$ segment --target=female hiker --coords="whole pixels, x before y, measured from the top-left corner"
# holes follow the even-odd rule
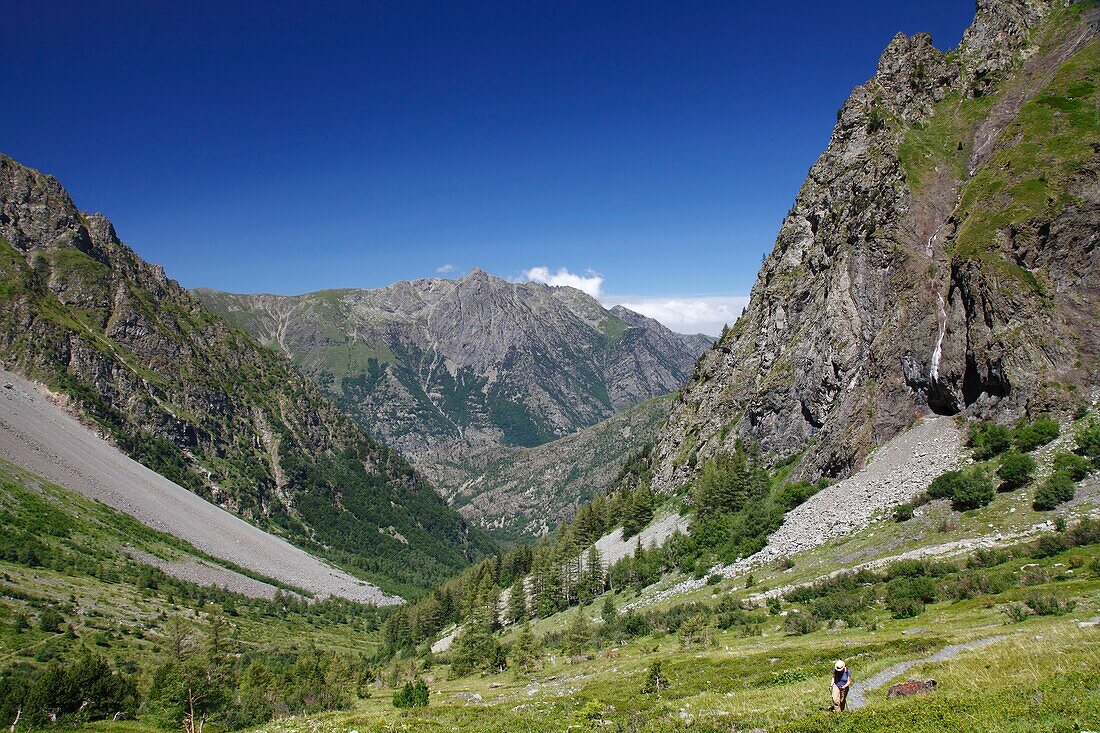
[[[833,711],[838,713],[845,710],[846,700],[851,683],[851,675],[843,660],[837,660],[834,666],[831,690],[832,693]]]

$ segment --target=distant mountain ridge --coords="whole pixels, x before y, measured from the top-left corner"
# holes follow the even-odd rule
[[[698,357],[713,341],[705,335],[677,335],[659,323],[620,306],[609,309],[576,288],[509,282],[476,268],[462,278],[404,281],[376,290],[333,290],[296,296],[240,295],[202,289],[194,292],[208,306],[264,344],[289,356],[301,369],[330,391],[337,403],[363,427],[404,454],[450,497],[511,447],[533,447],[593,425],[639,402],[674,391],[689,377]]]
[[[69,396],[71,409],[95,424],[127,454],[171,480],[314,553],[358,569],[388,591],[409,595],[440,581],[491,549],[488,539],[444,505],[433,489],[399,454],[368,437],[281,355],[262,347],[206,308],[190,293],[124,245],[105,216],[81,213],[56,179],[0,156],[0,363]]]

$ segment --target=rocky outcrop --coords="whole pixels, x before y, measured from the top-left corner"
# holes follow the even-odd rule
[[[325,291],[296,297],[230,294],[204,290],[196,291],[203,301],[263,343],[290,356],[307,373],[329,389],[340,406],[362,426],[404,454],[431,478],[446,496],[467,495],[482,471],[517,448],[537,446],[593,425],[644,400],[674,391],[687,379],[698,356],[714,342],[708,336],[676,334],[655,321],[621,307],[609,310],[577,289],[530,283],[511,283],[476,268],[463,278],[404,281],[378,290]]]
[[[397,588],[427,585],[448,575],[488,549],[487,540],[442,503],[432,488],[395,452],[368,438],[284,357],[263,348],[207,309],[191,294],[124,245],[105,216],[81,214],[58,181],[0,155],[0,363],[67,395],[71,409],[99,427],[122,451],[171,480],[260,525],[275,530],[309,550],[354,563]],[[394,526],[410,543],[387,539],[377,528]]]
[[[910,679],[905,682],[892,685],[888,688],[886,698],[891,699],[902,697],[906,697],[935,691],[938,685],[936,680],[932,679],[926,680],[916,680]]]
[[[827,149],[811,169],[758,276],[745,314],[698,363],[653,451],[655,488],[670,492],[690,482],[702,460],[742,439],[754,442],[772,459],[804,452],[795,476],[849,475],[872,450],[925,415],[969,411],[1010,417],[1042,410],[1072,409],[1098,381],[1095,324],[1100,317],[1097,177],[1100,142],[1096,128],[1094,71],[1097,59],[1096,10],[1058,1],[983,2],[959,49],[945,55],[927,35],[897,36],[888,44],[872,79],[855,90],[841,109]]]

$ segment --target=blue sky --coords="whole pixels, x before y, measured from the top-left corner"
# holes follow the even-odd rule
[[[108,214],[125,241],[186,286],[289,294],[330,287],[377,287],[400,279],[461,274],[475,265],[504,277],[538,279],[576,282],[610,302],[627,302],[680,329],[714,331],[747,293],[808,168],[826,144],[837,110],[852,88],[872,75],[879,54],[895,32],[930,32],[941,49],[956,45],[973,12],[973,2],[628,2],[380,2],[268,3],[26,2],[1,1],[0,151],[59,178],[82,208]]]

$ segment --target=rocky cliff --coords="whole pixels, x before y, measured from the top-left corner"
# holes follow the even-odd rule
[[[846,475],[861,464],[869,452],[925,414],[983,413],[1008,419],[1024,413],[1074,409],[1097,387],[1100,350],[1100,249],[1100,127],[1097,113],[1100,60],[1096,4],[1047,0],[979,0],[975,18],[957,50],[940,52],[927,34],[895,37],[888,45],[871,80],[856,89],[841,108],[827,149],[812,167],[759,274],[746,313],[700,361],[653,450],[656,487],[669,492],[691,480],[702,460],[740,439],[755,441],[776,460],[805,451],[797,471],[804,476]]]
[[[533,447],[592,425],[643,400],[674,391],[687,379],[698,356],[713,343],[710,337],[677,335],[655,321],[621,307],[608,310],[579,290],[532,283],[511,283],[476,269],[463,278],[400,282],[383,289],[326,291],[299,296],[237,295],[206,290],[196,291],[204,303],[269,347],[285,354],[330,391],[336,402],[363,427],[403,453],[450,498],[462,487],[466,495],[483,469],[520,447]]]
[[[367,437],[283,356],[262,347],[226,323],[156,267],[145,262],[121,242],[106,217],[81,213],[58,181],[0,155],[0,364],[46,383],[68,397],[71,410],[95,424],[126,453],[165,476],[224,507],[311,550],[358,569],[389,590],[408,591],[443,579],[489,549],[485,536],[467,527],[400,455]]]

